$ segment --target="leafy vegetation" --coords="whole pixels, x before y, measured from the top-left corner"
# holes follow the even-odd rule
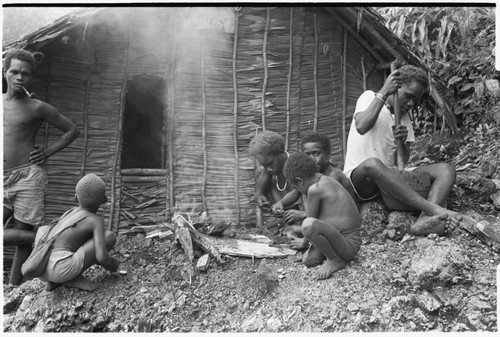
[[[500,90],[499,85],[500,73],[496,71],[494,66],[495,50],[495,16],[494,7],[385,7],[378,8],[378,12],[386,19],[386,25],[399,37],[408,43],[413,52],[421,58],[427,65],[444,79],[451,90],[456,103],[454,109],[460,126],[474,128],[484,122],[491,122],[492,114],[486,113],[498,104],[500,97]],[[429,114],[423,118],[430,118]]]
[[[376,9],[386,20],[386,26],[410,46],[411,50],[445,81],[452,95],[453,107],[460,130],[452,139],[439,140],[440,135],[436,135],[437,124],[440,120],[427,111],[417,116],[415,121],[420,132],[428,135],[433,133],[431,143],[426,135],[424,150],[432,161],[452,160],[460,166],[469,163],[476,167],[490,167],[499,160],[500,149],[498,128],[500,124],[500,72],[495,70],[495,7],[385,7]],[[500,179],[500,171],[491,173],[491,168],[487,175]]]

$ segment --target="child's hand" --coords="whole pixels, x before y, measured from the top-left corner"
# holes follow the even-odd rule
[[[272,204],[271,210],[272,214],[276,216],[282,216],[284,211],[284,209],[283,205],[281,201],[278,201],[278,202],[273,205]]]
[[[269,207],[270,203],[267,198],[263,195],[259,195],[256,200],[258,207],[263,208]]]
[[[284,213],[284,217],[285,221],[287,224],[302,220],[306,217],[304,212],[303,211],[295,210],[289,210]]]
[[[292,237],[290,238],[291,244],[290,242],[290,247],[297,250],[301,250],[307,248],[307,241],[303,238]]]
[[[120,261],[117,259],[113,257],[111,257],[111,263],[106,266],[104,266],[105,269],[111,272],[115,272],[117,271],[120,264]]]

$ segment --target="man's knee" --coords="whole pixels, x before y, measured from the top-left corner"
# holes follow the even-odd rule
[[[305,219],[304,219],[301,226],[301,230],[304,236],[306,237],[310,237],[316,233],[317,231],[317,221],[315,218],[309,217]]]
[[[112,232],[108,230],[106,230],[105,232],[105,236],[106,246],[108,247],[108,251],[109,250],[114,247],[117,241],[117,236]]]
[[[371,176],[382,171],[382,170],[387,169],[387,167],[380,159],[376,158],[368,158],[363,162],[356,168],[357,172],[362,171],[368,176]]]
[[[12,214],[13,216],[13,211],[10,209],[4,206],[3,209],[3,221],[4,227],[8,221],[10,225],[12,225],[13,219]]]
[[[431,175],[431,179],[434,181],[438,180],[439,181],[447,181],[451,184],[455,183],[456,177],[456,170],[454,165],[450,163],[437,163],[439,164],[428,165],[430,166],[415,169],[418,171],[426,171]]]
[[[456,170],[454,165],[450,163],[439,163],[441,164],[437,164],[437,171],[440,172],[441,175],[454,182],[455,182],[456,178]]]

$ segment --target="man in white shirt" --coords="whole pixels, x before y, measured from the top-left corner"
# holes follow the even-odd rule
[[[441,163],[415,168],[414,172],[429,172],[431,179],[431,185],[427,200],[414,190],[402,177],[395,166],[396,160],[396,139],[400,139],[403,143],[403,163],[409,161],[410,145],[414,140],[414,132],[408,113],[411,108],[418,103],[428,87],[429,80],[425,71],[410,65],[406,65],[392,72],[386,80],[379,92],[366,91],[358,99],[348,138],[344,172],[349,179],[360,201],[367,201],[382,196],[391,210],[410,210],[422,212],[410,231],[414,234],[425,235],[431,233],[444,234],[446,222],[455,219],[460,221],[461,215],[446,209],[446,200],[455,181],[456,175],[454,167],[448,163]],[[401,125],[395,127],[393,107],[394,101],[391,95],[398,92],[401,115]],[[390,197],[391,203],[387,202]]]

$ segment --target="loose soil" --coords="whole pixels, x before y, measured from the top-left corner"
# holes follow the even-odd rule
[[[31,299],[30,311],[21,318],[15,316],[15,311],[4,315],[4,331],[37,331],[92,332],[103,331],[126,332],[298,332],[449,331],[496,331],[496,269],[500,262],[500,256],[477,239],[461,230],[456,230],[452,235],[434,240],[448,240],[464,248],[472,262],[465,281],[453,286],[454,304],[436,313],[424,313],[411,300],[411,295],[420,292],[407,278],[408,264],[414,252],[411,239],[405,242],[380,239],[365,238],[361,251],[355,259],[329,279],[320,281],[315,278],[316,268],[307,268],[290,257],[283,259],[260,259],[225,257],[226,262],[220,266],[213,262],[207,271],[190,274],[187,261],[180,245],[170,240],[145,239],[143,235],[131,237],[121,235],[113,252],[124,259],[120,269],[127,271],[126,275],[112,274],[97,265],[83,274],[98,284],[98,289],[91,293],[61,286],[50,292],[45,291],[43,282],[34,279],[18,287],[7,286],[4,272],[4,295],[6,299],[16,291],[22,297]],[[474,297],[487,304],[482,307],[480,320],[473,321],[463,309],[468,301]],[[195,255],[200,256],[202,252],[197,250]]]

